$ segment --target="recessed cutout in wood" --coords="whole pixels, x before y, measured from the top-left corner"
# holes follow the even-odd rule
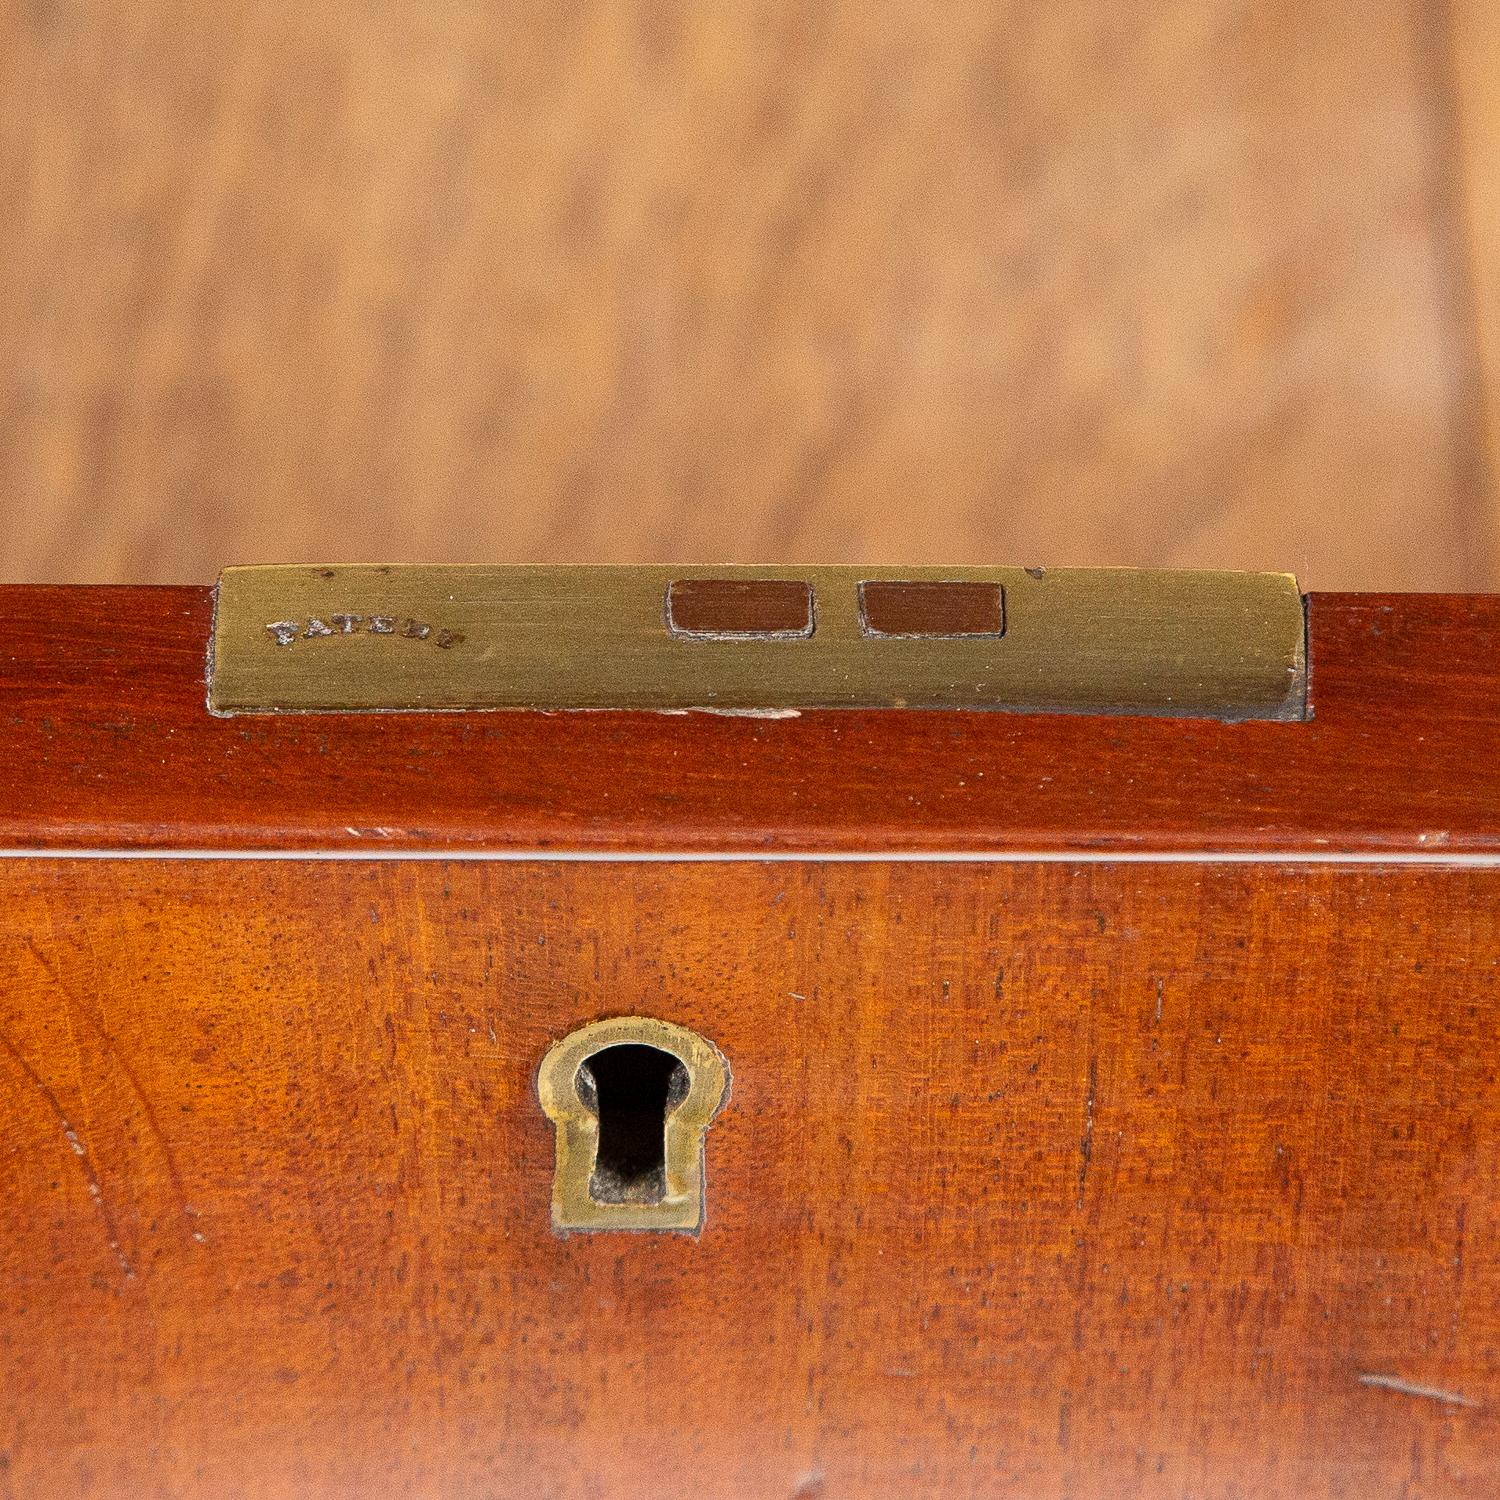
[[[1004,591],[1000,584],[984,581],[866,581],[858,585],[861,630],[870,637],[929,638],[1001,637],[1005,630]]]
[[[758,579],[702,579],[676,579],[669,584],[666,596],[666,622],[672,635],[702,640],[795,639],[811,637],[815,627],[814,597],[811,585],[803,581]]]
[[[544,1113],[554,1122],[556,1151],[551,1220],[558,1231],[617,1229],[700,1230],[704,1215],[704,1131],[727,1097],[729,1077],[726,1061],[710,1041],[678,1025],[644,1017],[625,1017],[595,1022],[569,1035],[548,1051],[539,1070],[536,1088]]]

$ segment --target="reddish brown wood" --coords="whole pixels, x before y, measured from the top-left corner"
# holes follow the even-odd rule
[[[868,634],[890,636],[937,636],[1002,635],[1004,628],[1004,593],[1000,584],[977,581],[870,581],[862,582],[858,589],[862,627]]]
[[[1368,855],[1500,853],[1496,600],[1316,598],[1310,611],[1314,718],[1305,725],[933,713],[819,713],[782,721],[616,714],[372,715],[212,719],[202,704],[210,598],[200,590],[6,590],[0,666],[0,815],[5,846],[53,849],[0,863],[0,1497],[466,1497],[1125,1500],[1493,1496],[1500,1487],[1500,869],[1383,866]],[[635,1011],[693,1027],[724,1049],[733,1092],[708,1137],[708,1219],[701,1237],[551,1233],[551,1135],[532,1088],[547,1046],[584,1022]],[[379,850],[527,850],[602,851],[1278,851],[1270,864],[376,861]],[[75,860],[69,849],[279,851],[285,860]],[[1366,863],[1313,866],[1297,856],[1342,848]]]
[[[1293,724],[885,711],[809,713],[787,721],[629,714],[335,715],[211,719],[203,705],[212,595],[204,589],[13,588],[0,591],[0,842],[25,847],[321,847],[796,850],[1342,849],[1376,851],[1500,849],[1500,598],[1443,596],[1314,596],[1309,611],[1313,721]]]
[[[666,594],[666,617],[669,628],[676,634],[714,638],[729,636],[804,636],[812,634],[815,619],[813,590],[807,583],[794,580],[693,578],[672,581]]]
[[[669,864],[89,861],[48,858],[0,865],[0,1496],[278,1500],[387,1495],[574,1500],[861,1500],[1493,1497],[1500,1489],[1500,1122],[1495,1019],[1500,989],[1500,873],[1270,866]],[[547,1223],[552,1141],[532,1089],[547,1044],[586,1020],[633,1010],[691,1025],[722,1046],[734,1074],[730,1104],[708,1133],[708,1220],[702,1236],[553,1236]]]

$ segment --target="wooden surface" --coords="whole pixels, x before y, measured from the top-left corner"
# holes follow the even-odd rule
[[[554,1500],[886,1500],[1184,1500],[1491,1498],[1500,1488],[1500,1103],[1493,1018],[1500,993],[1500,891],[1494,871],[1162,866],[648,866],[38,860],[0,866],[0,1495],[8,1497],[550,1497]],[[722,1046],[734,1075],[730,1104],[707,1133],[707,1222],[701,1237],[550,1233],[551,1135],[532,1088],[546,1046],[585,1020],[634,1010],[689,1025]]]
[[[1460,208],[1467,237],[1467,255],[1456,264],[1461,275],[1456,288],[1475,326],[1472,381],[1480,396],[1480,414],[1489,462],[1488,483],[1493,494],[1500,468],[1500,10],[1488,0],[1447,0],[1451,14],[1451,54],[1456,84],[1449,127],[1449,156],[1455,167],[1454,198]]]
[[[501,850],[1117,850],[1349,850],[1417,855],[1500,850],[1500,598],[1313,596],[1310,609],[1308,723],[1248,723],[1026,714],[832,711],[779,720],[616,713],[379,714],[210,717],[204,703],[212,596],[204,589],[0,590],[0,847]]]
[[[1483,353],[1495,351],[1486,148],[1456,149],[1455,98],[1480,122],[1492,117],[1496,75],[1466,49],[1484,4],[1434,5],[1394,0],[1184,0],[1144,9],[1088,0],[827,1],[702,8],[637,0],[531,5],[270,0],[230,9],[200,0],[16,0],[0,13],[0,576],[13,580],[208,580],[227,562],[291,560],[744,560],[1196,564],[1295,569],[1311,588],[1482,588],[1496,584],[1495,501],[1482,434]]]

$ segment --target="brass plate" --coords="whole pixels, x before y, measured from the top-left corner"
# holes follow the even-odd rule
[[[1305,712],[1304,614],[1295,578],[1280,574],[1106,569],[583,566],[345,566],[238,567],[225,570],[218,586],[208,704],[214,713],[444,709],[622,709],[772,712],[817,708],[903,707],[1169,715],[1226,719],[1301,719]],[[668,591],[675,581],[761,579],[806,583],[814,591],[811,633],[674,634],[667,616]],[[1001,633],[879,636],[862,627],[860,584],[879,582],[994,582],[1002,592]]]

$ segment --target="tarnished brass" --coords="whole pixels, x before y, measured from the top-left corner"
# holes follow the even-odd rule
[[[779,567],[467,567],[350,565],[230,568],[219,582],[208,703],[215,713],[505,708],[783,711],[818,708],[905,707],[1168,715],[1228,719],[1301,719],[1305,713],[1304,614],[1295,578],[1282,574],[1084,569]],[[724,634],[674,631],[667,616],[671,586],[701,581],[779,580],[811,588],[811,629],[747,628]],[[901,633],[883,633],[862,615],[861,584],[901,582],[926,585],[990,583],[1000,591],[979,616],[972,588],[946,606],[940,589],[911,590]]]
[[[551,1210],[553,1227],[561,1232],[610,1229],[699,1231],[704,1217],[704,1132],[727,1098],[729,1074],[724,1057],[711,1042],[684,1027],[652,1018],[630,1016],[597,1021],[570,1034],[547,1051],[538,1071],[537,1088],[541,1107],[555,1127],[555,1167]],[[663,1181],[657,1201],[610,1201],[594,1192],[601,1120],[580,1091],[580,1073],[588,1062],[609,1049],[633,1044],[652,1048],[678,1059],[688,1076],[682,1096],[669,1104],[664,1117]]]

